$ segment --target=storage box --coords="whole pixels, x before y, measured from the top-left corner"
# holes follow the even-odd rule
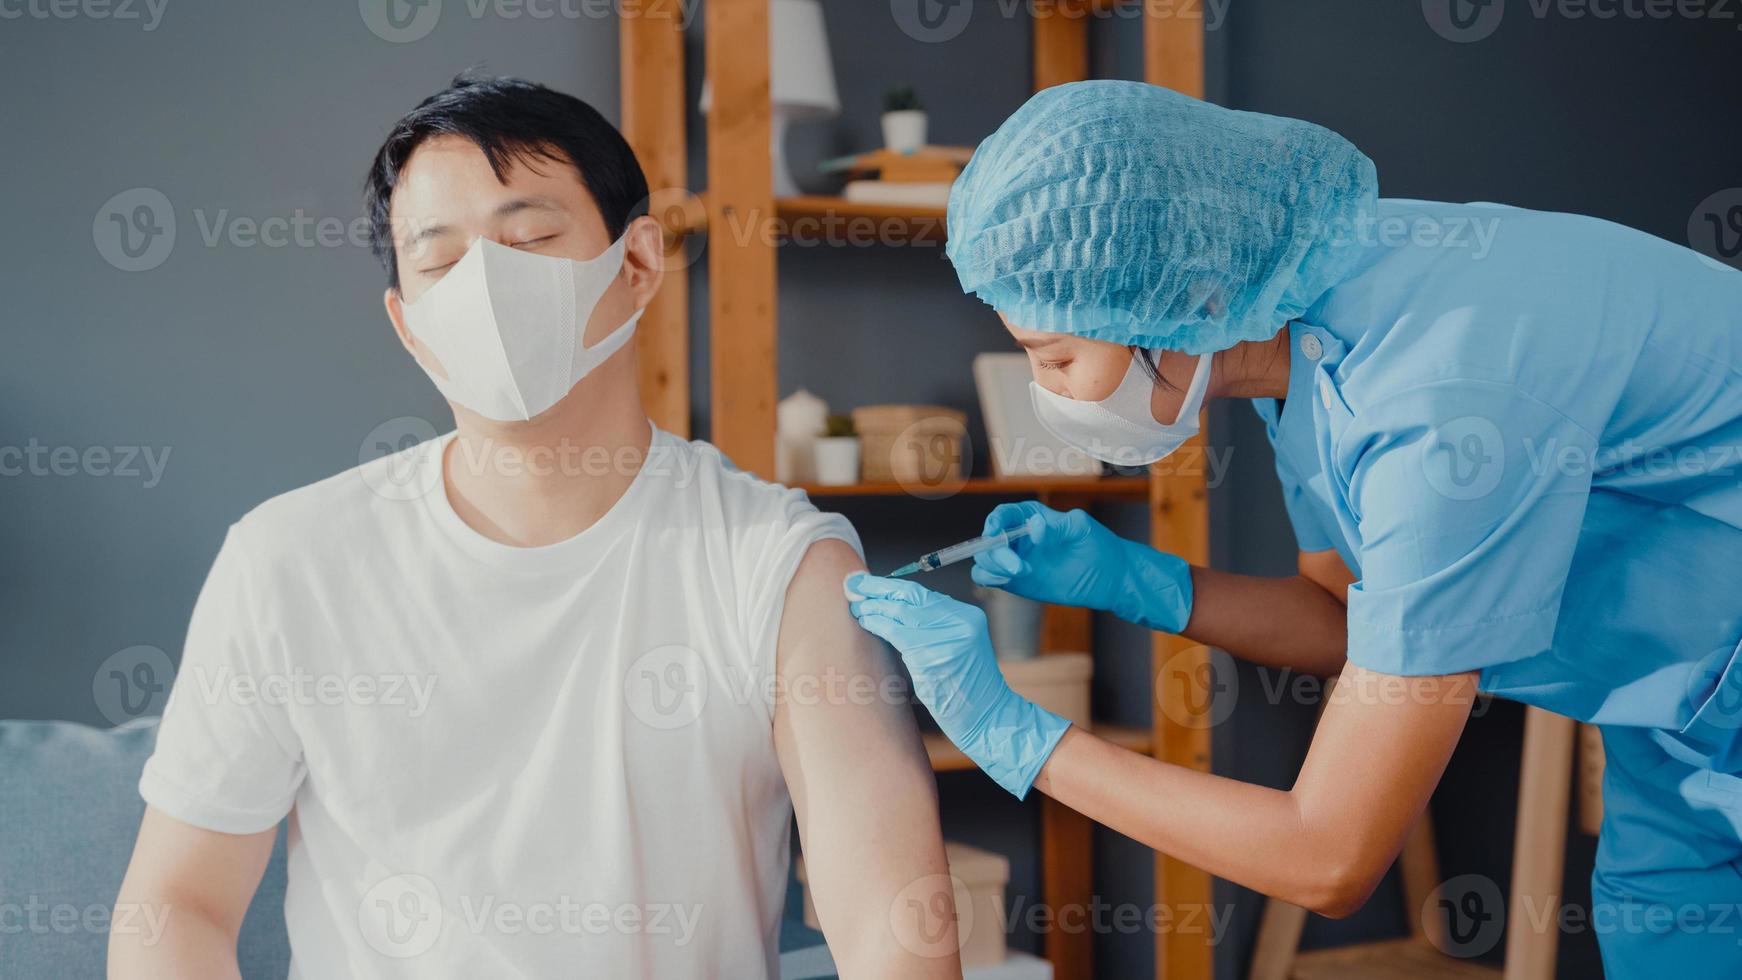
[[[966,416],[962,412],[940,406],[916,405],[881,405],[856,408],[852,413],[855,429],[861,439],[861,464],[863,479],[868,482],[896,482],[918,489],[958,483],[963,477],[963,446],[966,433]]]
[[[1004,893],[1009,873],[1009,861],[1004,856],[956,842],[945,841],[946,857],[954,883],[954,894],[962,964],[965,968],[999,964],[1005,960],[1005,930]],[[821,929],[801,854],[794,873],[803,888],[803,922],[812,929]]]
[[[1090,683],[1093,672],[1093,663],[1089,653],[1050,653],[1024,660],[1000,660],[999,665],[1012,689],[1018,694],[1086,730],[1090,729]]]

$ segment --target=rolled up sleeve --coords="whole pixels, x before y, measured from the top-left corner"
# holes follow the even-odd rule
[[[1461,673],[1528,657],[1551,647],[1562,595],[1588,500],[1596,439],[1557,410],[1506,384],[1447,380],[1389,396],[1356,414],[1334,448],[1361,539],[1361,580],[1349,590],[1349,659],[1360,667],[1399,676]]]

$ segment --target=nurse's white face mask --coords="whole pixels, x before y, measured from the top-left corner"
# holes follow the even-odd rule
[[[424,369],[445,398],[496,421],[526,421],[550,409],[630,339],[642,312],[638,310],[593,347],[585,347],[583,337],[591,315],[622,267],[626,241],[622,236],[598,257],[585,261],[535,254],[479,238],[444,276],[413,303],[403,304],[405,327],[435,355],[448,377]]]
[[[1059,439],[1097,459],[1120,466],[1144,466],[1166,457],[1199,431],[1199,418],[1211,373],[1213,354],[1202,354],[1199,359],[1176,420],[1170,423],[1157,422],[1150,407],[1154,383],[1133,356],[1124,378],[1112,394],[1100,401],[1081,401],[1059,395],[1032,381],[1030,389],[1033,406],[1042,425]]]

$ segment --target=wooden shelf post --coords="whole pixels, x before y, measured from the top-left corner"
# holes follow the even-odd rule
[[[769,480],[774,477],[775,410],[777,390],[775,215],[770,152],[769,0],[712,0],[706,5],[705,54],[713,98],[707,121],[708,165],[709,268],[711,360],[711,440],[739,467]]]
[[[622,108],[622,131],[643,168],[650,192],[649,213],[660,218],[664,209],[688,199],[682,6],[674,0],[651,0],[638,15],[620,19],[620,77]],[[682,260],[685,246],[682,235],[668,235],[667,254],[681,261],[668,263],[661,288],[644,312],[636,331],[636,352],[642,397],[649,417],[661,428],[686,438],[690,435],[689,362],[688,350],[689,282]]]
[[[1144,18],[1145,81],[1197,98],[1204,97],[1204,42],[1201,12],[1195,17],[1177,10],[1148,12]],[[1203,472],[1171,472],[1154,476],[1151,518],[1152,543],[1199,565],[1209,564],[1207,490]],[[1202,698],[1194,705],[1174,704],[1164,711],[1158,698],[1154,715],[1154,754],[1164,761],[1205,771],[1210,770],[1210,727],[1190,716],[1205,705]],[[1214,948],[1212,935],[1158,934],[1155,971],[1158,980],[1208,980],[1214,972]],[[1158,852],[1155,873],[1157,901],[1177,908],[1195,906],[1200,914],[1209,911],[1213,901],[1213,879],[1207,872]],[[1187,669],[1194,678],[1209,669],[1208,650],[1180,637],[1154,635],[1152,657],[1157,678],[1173,657],[1189,658],[1189,664],[1173,660],[1170,670]],[[1204,459],[1201,434],[1177,455],[1183,459]]]

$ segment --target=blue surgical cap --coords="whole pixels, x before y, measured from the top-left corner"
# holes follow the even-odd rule
[[[1361,228],[1370,226],[1376,202],[1376,174],[1372,162],[1338,134],[1310,123],[1214,106],[1160,87],[1125,81],[1087,81],[1049,88],[1035,95],[979,147],[950,193],[946,251],[964,288],[1020,326],[1185,353],[1220,351],[1242,341],[1268,338],[1351,272]]]

